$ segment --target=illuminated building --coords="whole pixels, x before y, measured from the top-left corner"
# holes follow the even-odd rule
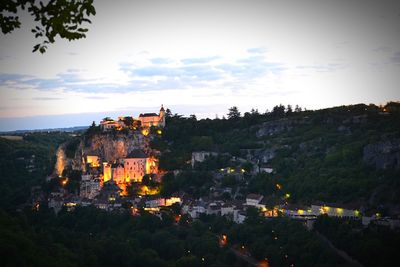
[[[154,126],[159,127],[165,127],[165,111],[163,107],[162,105],[159,114],[153,113],[148,113],[140,114],[138,120],[140,120],[142,128],[143,127],[150,127]]]
[[[331,204],[327,205],[311,205],[311,207],[312,213],[316,215],[325,214],[329,216],[340,217],[358,217],[360,216],[360,212],[356,209],[340,207],[334,204]]]
[[[136,129],[140,127],[140,126],[144,128],[149,128],[153,126],[162,128],[165,127],[165,111],[162,105],[159,114],[155,113],[144,113],[140,114],[138,118],[134,118],[130,116],[126,117],[119,117],[117,121],[110,118],[103,119],[100,123],[100,127],[102,131],[121,130],[127,128]],[[163,132],[158,132],[156,133],[160,134]],[[129,121],[128,125],[125,124]]]
[[[107,162],[103,162],[103,182],[106,182],[110,180],[112,176],[111,173],[112,175],[111,168],[111,164]]]
[[[125,181],[125,174],[124,165],[121,163],[115,163],[114,165],[113,163],[111,167],[112,171],[112,178],[117,184],[124,183]]]
[[[148,157],[142,150],[133,150],[124,160],[125,181],[128,182],[141,182],[144,175],[148,173],[146,169],[148,168],[146,168]]]
[[[86,157],[86,163],[91,167],[95,168],[100,167],[100,160],[98,156],[93,155],[89,155],[87,156]]]

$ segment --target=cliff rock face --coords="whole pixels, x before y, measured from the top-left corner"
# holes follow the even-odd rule
[[[395,140],[386,141],[374,144],[370,144],[364,147],[363,152],[363,161],[370,165],[374,165],[378,169],[395,169],[400,170],[400,139],[393,139]]]
[[[85,171],[85,165],[84,160],[85,156],[92,155],[100,156],[99,157],[102,163],[104,161],[113,162],[118,159],[125,158],[133,149],[140,149],[149,154],[149,138],[144,136],[138,132],[131,132],[127,133],[103,133],[94,135],[90,137],[82,138],[79,143],[76,149],[75,154],[73,159],[67,158],[65,151],[66,147],[65,143],[59,147],[57,151],[57,159],[55,167],[55,173],[60,176],[64,168],[71,167],[72,169]]]
[[[55,173],[59,176],[63,175],[62,174],[62,172],[67,164],[67,159],[65,153],[65,147],[62,145],[58,147],[56,154],[56,159],[57,157],[55,168]]]
[[[95,135],[87,140],[86,140],[85,144],[81,143],[80,148],[82,155],[98,155],[104,161],[114,161],[121,158],[125,158],[132,150],[137,149],[148,150],[148,138],[139,133],[130,133],[128,134],[118,133],[116,134],[103,134]]]

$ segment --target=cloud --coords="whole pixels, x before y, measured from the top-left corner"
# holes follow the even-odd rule
[[[150,59],[151,63],[154,64],[158,64],[162,65],[164,64],[168,64],[172,62],[173,62],[173,60],[168,58],[154,58]]]
[[[391,58],[391,62],[395,63],[396,64],[400,64],[400,51],[398,52],[397,52],[394,54],[393,55]]]
[[[266,75],[278,76],[288,69],[287,65],[268,60],[263,54],[264,48],[254,48],[247,50],[251,52],[248,56],[230,59],[219,56],[177,59],[159,57],[151,58],[147,54],[143,56],[145,60],[128,61],[119,63],[117,71],[125,78],[124,84],[115,79],[107,79],[107,76],[94,78],[87,74],[87,71],[79,69],[69,69],[62,73],[57,74],[54,78],[44,78],[13,74],[0,74],[0,84],[12,81],[14,83],[6,86],[18,89],[35,89],[41,91],[73,92],[93,94],[98,93],[123,93],[149,91],[176,90],[182,90],[190,88],[216,88],[220,86],[225,86],[232,90],[237,90],[253,83],[257,79]],[[325,66],[299,67],[323,71],[336,68],[336,66]],[[106,99],[102,96],[95,96],[89,99]],[[43,98],[33,100],[51,100]]]
[[[4,84],[8,82],[20,82],[26,79],[31,78],[33,77],[31,76],[30,76],[18,74],[0,73],[0,85]]]
[[[94,96],[88,96],[84,97],[87,99],[96,100],[101,100],[108,99],[108,97],[98,96],[92,95]]]
[[[243,58],[238,60],[234,63],[227,63],[219,65],[216,67],[231,75],[242,79],[249,80],[262,76],[269,73],[276,75],[287,69],[283,64],[271,62],[266,61],[263,56],[249,56],[251,57]]]
[[[255,54],[262,54],[266,53],[267,50],[265,48],[261,47],[256,47],[258,48],[251,48],[247,50],[248,53]]]
[[[296,66],[297,69],[302,70],[320,72],[333,72],[345,68],[345,66],[344,64],[332,63],[327,63],[329,64],[310,65],[302,65]]]
[[[228,59],[218,56],[194,58],[175,59],[158,57],[142,61],[126,62],[119,63],[117,71],[123,74],[127,81],[123,84],[111,81],[106,82],[104,78],[87,78],[85,70],[75,69],[69,69],[65,72],[57,74],[54,78],[43,78],[13,74],[4,74],[0,75],[0,84],[10,81],[14,82],[12,88],[25,89],[36,89],[42,91],[57,91],[87,93],[124,93],[136,91],[147,91],[176,89],[183,90],[189,88],[201,88],[224,84],[232,86],[232,89],[240,88],[243,84],[248,84],[254,79],[267,74],[277,75],[287,68],[281,64],[267,61],[261,53],[262,49],[250,49],[252,52],[249,56],[237,59]],[[226,83],[227,80],[231,81],[233,80],[238,84]],[[102,97],[98,97],[93,99],[103,99]],[[144,56],[148,59],[148,54]]]
[[[181,62],[186,65],[195,64],[202,64],[211,62],[220,58],[219,56],[211,56],[213,57],[208,57],[194,58],[190,58],[182,59]]]
[[[32,98],[32,100],[45,101],[61,100],[62,100],[62,98],[54,97],[36,97]]]

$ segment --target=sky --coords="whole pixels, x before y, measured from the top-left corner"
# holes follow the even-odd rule
[[[264,112],[279,104],[299,105],[308,109],[317,109],[349,104],[366,103],[382,104],[400,99],[400,3],[390,0],[373,1],[367,0],[190,0],[143,0],[117,1],[95,0],[96,13],[86,38],[70,42],[58,38],[45,54],[32,53],[32,47],[38,42],[30,31],[35,25],[30,17],[22,13],[22,27],[8,35],[0,35],[0,131],[64,127],[88,125],[107,116],[114,117],[128,115],[136,117],[143,112],[157,112],[162,104],[173,112],[185,115],[195,114],[199,118],[222,116],[228,112],[229,107],[237,106],[242,113],[254,108]]]

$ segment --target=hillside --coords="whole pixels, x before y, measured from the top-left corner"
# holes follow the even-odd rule
[[[395,219],[399,212],[400,104],[390,103],[384,107],[362,105],[346,106],[314,111],[291,110],[279,105],[271,112],[261,114],[254,110],[239,117],[239,110],[230,109],[229,119],[197,120],[194,115],[188,118],[168,113],[165,129],[150,129],[146,134],[140,131],[100,131],[100,127],[92,126],[83,135],[60,133],[31,133],[15,138],[0,138],[1,161],[0,166],[0,229],[1,249],[5,266],[111,266],[249,266],[246,257],[275,266],[351,266],[330,247],[319,235],[324,234],[332,244],[366,266],[391,265],[397,261],[395,250],[400,239],[398,230],[372,222],[366,227],[359,218],[335,218],[324,215],[315,218],[315,231],[309,231],[301,221],[285,216],[268,218],[254,207],[247,207],[244,221],[236,223],[228,216],[204,213],[195,218],[182,212],[187,202],[173,206],[160,208],[160,212],[152,214],[139,204],[178,193],[192,204],[199,203],[201,198],[211,202],[243,203],[251,193],[258,193],[267,199],[266,207],[270,208],[283,202],[308,205],[322,201],[358,207],[364,216],[375,213]],[[56,200],[61,193],[65,201],[70,203],[77,197],[87,164],[81,163],[85,155],[98,155],[102,160],[113,161],[138,148],[158,154],[160,173],[165,174],[160,182],[142,179],[144,186],[155,184],[161,188],[160,195],[139,195],[132,189],[117,210],[96,209],[96,200],[89,206],[77,205],[75,210],[64,205],[56,216],[48,200],[53,194]],[[193,151],[209,154],[204,161],[193,161]],[[69,170],[61,173],[62,177],[54,176],[53,165]],[[259,173],[261,169],[271,170],[271,173]],[[218,189],[230,189],[218,195]],[[69,179],[66,186],[60,182]]]
[[[272,112],[261,114],[256,111],[228,119],[198,120],[194,117],[186,118],[176,115],[167,118],[167,125],[163,136],[153,141],[151,146],[161,150],[160,167],[167,170],[190,169],[189,163],[192,151],[214,151],[219,155],[196,166],[204,170],[217,172],[220,168],[244,166],[243,159],[251,166],[268,166],[274,170],[266,179],[282,185],[286,192],[290,193],[291,202],[307,204],[318,201],[341,203],[362,207],[366,212],[380,211],[389,214],[398,214],[400,210],[399,201],[400,184],[398,179],[400,172],[400,105],[396,103],[389,103],[384,107],[364,104],[338,107],[314,111],[284,111],[277,106]],[[239,163],[225,159],[233,156],[243,160]],[[255,191],[264,195],[270,193],[257,187]],[[248,182],[252,179],[248,177]]]

